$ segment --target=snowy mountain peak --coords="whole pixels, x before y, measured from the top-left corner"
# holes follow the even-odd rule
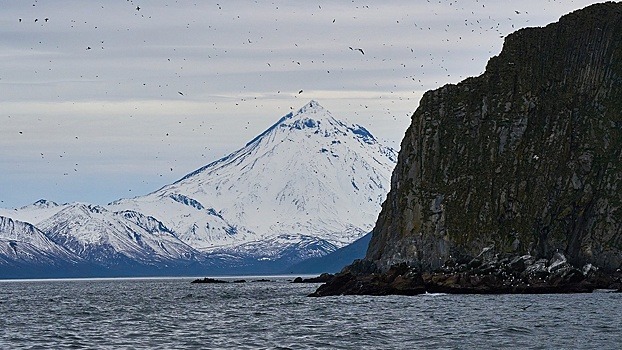
[[[33,233],[36,229],[33,225],[6,217],[0,216],[0,239],[12,239],[23,240],[30,239]]]
[[[67,250],[51,241],[44,233],[31,224],[5,217],[0,216],[0,269],[8,265],[14,268],[20,264],[40,264],[49,267],[60,262],[72,262],[78,260],[78,257],[73,257]]]
[[[128,259],[139,262],[152,263],[159,261],[183,259],[193,260],[196,255],[196,251],[176,238],[173,233],[160,222],[154,218],[132,211],[113,212],[99,206],[77,203],[64,209],[52,217],[40,223],[40,227],[52,241],[64,247],[76,255],[89,261],[94,261],[106,266],[113,265]]]
[[[87,203],[74,203],[72,204],[67,206],[63,211],[77,211],[81,212],[86,215],[95,214],[102,214],[108,211],[107,209],[101,206]]]
[[[312,100],[298,110],[293,116],[293,118],[300,115],[326,115],[326,114],[330,116],[330,112],[327,110],[322,106],[316,100]]]
[[[29,205],[25,206],[19,209],[38,208],[48,208],[57,207],[60,205],[55,202],[46,200],[47,199],[39,199],[39,200]]]
[[[12,210],[0,209],[0,262],[8,255],[11,262],[31,255],[33,261],[48,261],[46,256],[72,262],[77,260],[113,269],[132,265],[158,269],[162,266],[188,266],[198,264],[226,264],[249,267],[264,263],[280,268],[307,258],[324,255],[355,240],[370,231],[390,187],[390,177],[396,162],[396,151],[384,146],[363,126],[345,123],[337,118],[313,99],[297,111],[287,114],[240,149],[189,174],[177,181],[145,196],[119,200],[103,206],[80,203],[57,204],[43,199],[25,207]]]
[[[379,143],[374,136],[366,129],[362,126],[355,124],[349,125],[342,121],[335,119],[330,112],[323,107],[315,100],[312,100],[295,113],[287,116],[278,123],[278,126],[291,130],[301,130],[306,129],[316,134],[322,135],[325,137],[349,137],[351,136],[360,141],[370,145]],[[334,143],[341,143],[337,139]]]
[[[329,111],[324,108],[316,100],[311,100],[311,101],[294,113],[286,116],[277,124],[281,127],[299,130],[306,129],[315,129],[319,130],[328,127],[333,126],[345,127],[345,125],[334,118]]]
[[[311,100],[311,101],[294,113],[289,113],[281,118],[273,125],[250,141],[245,146],[247,147],[259,142],[268,135],[279,129],[286,129],[291,130],[295,129],[299,130],[313,128],[319,126],[322,120],[327,120],[331,119],[336,122],[328,110],[323,107],[315,100]],[[229,157],[229,156],[217,161],[218,162]]]
[[[113,211],[132,210],[157,218],[179,238],[195,248],[205,251],[235,251],[236,247],[255,247],[266,256],[292,245],[279,243],[278,237],[289,237],[292,244],[301,242],[302,236],[312,236],[328,244],[322,246],[329,250],[348,244],[366,233],[371,229],[389,188],[391,173],[396,161],[396,152],[378,142],[370,132],[360,125],[348,124],[335,118],[316,101],[312,100],[297,111],[286,115],[240,149],[187,175],[178,181],[146,196],[112,202],[108,209]],[[270,254],[263,244],[274,247]]]

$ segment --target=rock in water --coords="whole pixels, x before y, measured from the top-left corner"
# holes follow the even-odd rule
[[[556,251],[564,252],[570,264],[581,266],[588,262],[609,272],[621,268],[622,259],[622,3],[608,2],[587,7],[564,16],[558,22],[542,28],[526,28],[507,36],[501,54],[489,60],[485,73],[455,85],[447,85],[424,95],[402,142],[397,165],[392,176],[391,189],[379,215],[366,256],[383,270],[402,262],[428,270],[438,268],[449,259],[470,259],[487,247],[493,247],[493,253],[529,254],[538,258],[550,259]]]
[[[333,274],[327,273],[322,273],[322,274],[316,277],[308,278],[303,279],[302,277],[298,277],[293,280],[292,283],[324,283],[330,281],[334,276]]]
[[[391,271],[402,264],[409,266],[404,275],[422,273],[421,278],[411,279],[407,288],[465,293],[558,292],[587,291],[620,283],[618,272],[622,263],[622,3],[607,2],[590,6],[564,16],[558,22],[542,28],[525,28],[506,37],[502,53],[490,59],[483,74],[454,85],[447,85],[424,95],[402,142],[389,193],[376,223],[365,260],[348,267],[314,295],[391,293]],[[597,278],[576,268],[593,265],[602,272]],[[356,275],[351,270],[368,265],[370,272]]]
[[[229,283],[228,281],[215,279],[207,277],[206,277],[202,279],[196,279],[191,282],[192,283],[213,284],[216,284]]]

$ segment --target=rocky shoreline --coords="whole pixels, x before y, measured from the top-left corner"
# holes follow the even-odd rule
[[[387,272],[380,272],[372,261],[360,260],[356,261],[308,296],[316,297],[340,295],[415,295],[427,293],[472,294],[541,294],[564,293],[590,293],[598,289],[603,289],[620,292],[622,288],[622,275],[619,270],[614,273],[605,273],[588,263],[580,269],[571,265],[562,253],[556,253],[549,259],[537,259],[531,255],[513,256],[496,256],[485,260],[481,256],[465,261],[448,260],[440,269],[433,271],[422,271],[418,268],[405,264],[393,265]]]
[[[427,92],[422,97],[401,143],[397,164],[392,175],[391,188],[374,227],[365,258],[377,266],[370,276],[339,276],[338,282],[372,288],[369,293],[413,293],[421,290],[469,293],[542,293],[588,291],[615,285],[622,268],[622,159],[622,40],[622,2],[604,2],[575,11],[544,27],[524,28],[506,36],[501,53],[490,59],[483,74]],[[400,268],[390,266],[402,263],[410,265],[403,274]],[[487,259],[493,251],[500,254],[497,259]],[[485,249],[484,257],[475,258]],[[463,255],[472,258],[461,262]]]
[[[233,281],[221,280],[208,277],[204,277],[204,278],[195,279],[190,283],[197,284],[195,283],[202,284],[217,284],[236,283],[246,283],[248,282],[244,279],[234,280]],[[271,282],[271,280],[267,279],[257,279],[250,282]]]
[[[322,274],[316,277],[308,278],[297,277],[291,282],[294,283],[326,283],[333,279],[335,275],[328,273],[322,273]]]

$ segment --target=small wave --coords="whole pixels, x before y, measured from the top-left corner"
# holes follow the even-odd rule
[[[506,329],[505,328],[505,332],[512,334],[533,334],[533,330],[530,329],[530,328],[519,326],[511,326]]]
[[[41,281],[39,289],[20,283],[0,291],[0,313],[8,317],[0,318],[1,331],[0,348],[200,348],[211,349],[234,348],[306,349],[413,348],[534,348],[532,338],[536,337],[542,341],[541,348],[619,348],[618,315],[622,314],[622,304],[616,302],[620,294],[594,294],[574,298],[579,302],[569,302],[569,296],[544,296],[536,295],[497,297],[482,295],[464,297],[441,293],[424,294],[415,298],[396,296],[385,297],[349,296],[322,298],[306,298],[307,289],[288,283],[262,283],[199,288],[189,287],[186,280],[161,282],[147,288],[130,280],[123,280],[105,284],[72,282],[62,286]],[[567,319],[573,313],[584,315],[582,319]],[[562,306],[561,313],[553,308]],[[527,312],[520,311],[529,305]]]
[[[613,325],[603,324],[599,324],[592,327],[598,332],[610,333],[612,330],[617,330],[617,327]]]

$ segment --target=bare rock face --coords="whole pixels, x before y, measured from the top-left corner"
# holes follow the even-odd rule
[[[540,28],[523,29],[507,36],[501,55],[491,58],[483,75],[427,92],[422,99],[403,140],[397,166],[392,175],[391,189],[377,221],[365,259],[374,263],[380,271],[387,271],[391,265],[404,263],[428,272],[439,268],[448,261],[467,262],[484,252],[550,259],[557,252],[563,253],[570,265],[581,266],[590,263],[606,272],[622,268],[622,3],[609,2],[590,6],[562,17],[559,22]]]
[[[423,272],[404,263],[393,265],[386,271],[380,272],[369,269],[370,262],[357,261],[329,280],[308,296],[317,297],[343,295],[415,295],[427,293],[476,294],[539,294],[562,293],[590,293],[597,289],[607,289],[611,292],[616,290],[620,291],[622,286],[622,273],[605,274],[590,264],[585,265],[582,269],[578,269],[569,264],[563,254],[556,252],[551,260],[537,259],[529,255],[502,258],[496,257],[484,262],[477,257],[467,263],[450,266],[446,265],[437,270]]]

